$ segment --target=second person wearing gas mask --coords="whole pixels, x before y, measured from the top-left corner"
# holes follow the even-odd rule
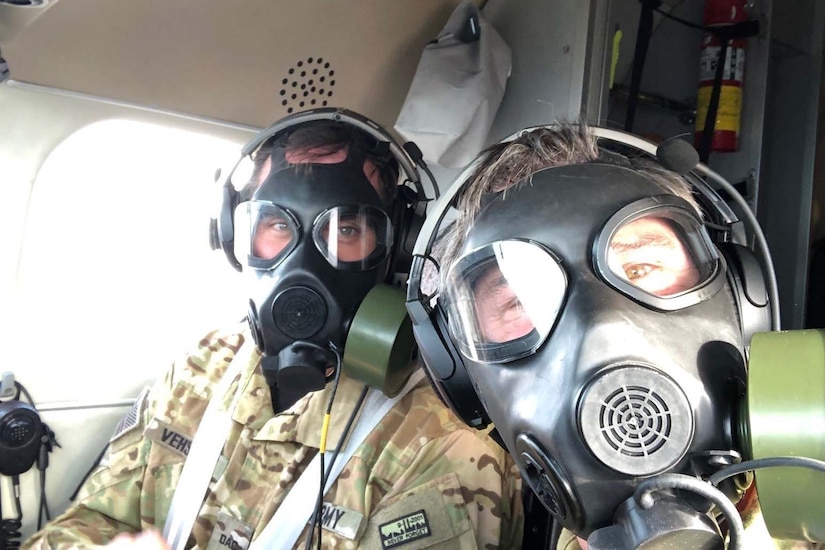
[[[711,239],[689,182],[643,155],[621,142],[603,146],[585,125],[562,125],[523,132],[486,150],[455,188],[457,217],[448,230],[419,235],[407,302],[429,372],[448,403],[451,395],[475,394],[536,495],[566,531],[567,548],[577,547],[572,531],[599,549],[650,547],[720,548],[723,539],[708,502],[687,490],[711,492],[704,479],[749,454],[739,415],[747,377],[745,351],[752,333],[743,327],[745,301],[727,274],[741,268]],[[748,512],[745,548],[774,548],[762,522],[755,519],[753,501],[741,499]],[[739,516],[732,504],[742,496],[742,479],[727,479],[715,494],[731,521]],[[441,288],[436,303],[421,290],[427,274],[423,259],[434,253],[440,265]],[[635,489],[644,481],[662,480],[650,512],[633,503]],[[469,424],[465,401],[450,403]],[[755,290],[763,274],[757,268],[748,280]],[[659,474],[682,474],[676,487],[672,479]],[[443,364],[456,364],[455,373],[444,369]]]
[[[241,268],[250,287],[248,323],[209,334],[138,402],[113,437],[103,463],[88,480],[75,504],[26,543],[27,549],[128,542],[133,538],[119,534],[163,529],[172,547],[306,547],[309,535],[325,547],[358,548],[432,547],[455,548],[518,548],[521,540],[520,479],[511,459],[493,442],[462,425],[438,399],[427,382],[414,375],[394,400],[366,391],[365,384],[341,373],[341,355],[348,353],[347,338],[360,305],[372,289],[398,274],[393,251],[405,228],[395,207],[399,185],[398,151],[365,129],[379,126],[353,113],[340,110],[321,110],[283,120],[254,140],[249,156],[256,164],[244,189],[226,199],[214,238],[234,265]],[[319,503],[319,473],[311,484],[300,485],[317,466],[322,434],[332,450],[347,436],[360,444],[343,443],[329,489]],[[303,497],[312,503],[309,514],[295,504]],[[335,457],[327,451],[326,471]]]

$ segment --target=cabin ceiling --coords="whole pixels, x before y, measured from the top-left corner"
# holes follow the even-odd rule
[[[366,115],[390,129],[403,102],[424,45],[437,35],[460,0],[361,0],[348,2],[327,0],[145,0],[134,2],[103,0],[36,0],[29,6],[16,6],[0,1],[0,46],[13,80],[80,92],[234,123],[262,127],[291,112],[324,105],[346,107]]]

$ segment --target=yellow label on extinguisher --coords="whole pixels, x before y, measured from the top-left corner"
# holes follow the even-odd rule
[[[715,130],[724,131],[733,131],[738,135],[740,131],[741,110],[742,100],[742,88],[737,86],[723,85],[721,89],[715,125]],[[696,127],[696,131],[701,132],[704,128],[712,91],[712,86],[701,86],[698,91],[697,100]]]

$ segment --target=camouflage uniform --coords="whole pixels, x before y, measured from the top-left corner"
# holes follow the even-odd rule
[[[244,391],[232,416],[233,422],[188,544],[203,548],[244,548],[262,531],[304,469],[318,451],[321,427],[330,388],[307,395],[282,414],[273,415],[269,389],[260,371],[260,355],[246,330],[208,334],[196,352],[176,362],[161,382],[135,404],[133,423],[123,422],[110,443],[107,458],[87,482],[77,501],[64,513],[23,544],[24,548],[84,547],[105,544],[120,532],[134,532],[153,527],[161,530],[191,442],[218,381],[232,360],[245,362],[224,399],[230,401],[240,383]],[[464,426],[439,400],[425,380],[399,401],[357,449],[325,497],[323,548],[516,548],[520,547],[523,523],[520,494],[521,482],[512,460],[493,441]],[[327,447],[334,449],[364,386],[342,376],[333,405]],[[295,546],[304,548],[306,528]]]

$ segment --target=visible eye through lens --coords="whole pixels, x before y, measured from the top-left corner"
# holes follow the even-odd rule
[[[566,275],[556,255],[542,245],[521,240],[503,240],[487,244],[468,252],[450,268],[443,281],[443,298],[449,314],[449,329],[463,355],[471,360],[493,363],[505,363],[521,358],[535,351],[550,333],[566,296],[567,282]]]
[[[349,216],[331,219],[323,228],[320,235],[327,244],[329,250],[339,261],[346,262],[359,261],[369,256],[376,248],[377,238],[375,230],[371,227],[364,216]],[[331,232],[334,236],[330,237]]]
[[[338,206],[325,211],[319,215],[314,224],[313,238],[318,249],[335,268],[348,270],[355,269],[361,270],[374,268],[386,258],[392,238],[392,230],[389,218],[386,213],[377,208],[364,206]]]
[[[614,274],[631,284],[655,296],[664,297],[675,295],[688,290],[697,285],[700,279],[700,272],[683,239],[667,220],[653,216],[646,216],[635,220],[619,228],[612,236],[607,253],[608,266]]]
[[[256,227],[254,232],[253,249],[253,255],[262,259],[272,259],[282,252],[293,240],[293,233],[291,225],[288,219],[283,216],[272,214],[263,214]]]

